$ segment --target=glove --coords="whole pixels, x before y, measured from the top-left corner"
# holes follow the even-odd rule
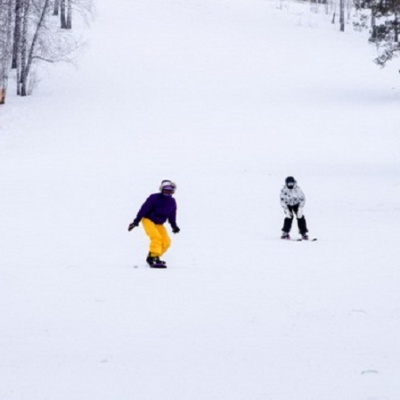
[[[180,232],[180,228],[178,227],[176,227],[172,229],[172,231],[175,235],[176,234]]]
[[[133,223],[129,224],[128,229],[128,231],[130,231],[134,229],[134,228],[138,226],[138,223],[132,222]]]
[[[303,211],[303,207],[299,207],[298,211],[297,212],[297,218],[299,219],[303,218],[304,214]]]

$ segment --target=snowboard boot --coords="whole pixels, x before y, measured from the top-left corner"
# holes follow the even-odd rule
[[[281,239],[288,240],[290,240],[290,234],[288,232],[284,232],[283,230],[281,237]]]
[[[149,253],[147,258],[146,261],[149,265],[150,267],[157,268],[166,268],[166,265],[165,261],[159,260],[161,259],[157,256],[152,257],[150,253]]]

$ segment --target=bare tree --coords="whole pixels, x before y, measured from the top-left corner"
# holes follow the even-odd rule
[[[31,6],[31,0],[22,0],[21,3],[22,16],[21,17],[21,30],[19,34],[19,41],[17,49],[17,94],[25,97],[28,93],[27,88],[27,84],[29,73],[31,66],[32,60],[28,60],[28,45],[29,17]]]
[[[56,27],[51,19],[54,14],[58,0],[0,0],[2,3],[7,2],[12,3],[11,12],[11,18],[13,22],[13,34],[11,35],[13,40],[12,65],[16,70],[17,94],[23,96],[29,95],[32,88],[32,68],[39,62],[45,61],[52,63],[62,61],[70,61],[74,53],[81,45],[75,38],[71,30],[72,26],[72,0],[60,0],[58,4],[62,15],[65,10],[65,20],[66,28],[61,30]],[[84,9],[83,4],[91,4],[89,0],[75,0],[78,9]]]
[[[11,56],[12,28],[13,6],[13,0],[0,0],[0,104],[4,104],[6,97],[6,92],[8,84]]]

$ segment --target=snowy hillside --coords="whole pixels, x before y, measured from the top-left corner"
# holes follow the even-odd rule
[[[97,0],[98,17],[91,31],[91,45],[77,71],[66,66],[51,70],[32,98],[9,97],[7,106],[0,108],[0,241],[0,320],[0,400],[400,400],[400,290],[399,248],[400,192],[400,95],[395,62],[382,72],[372,62],[375,50],[367,45],[365,35],[339,32],[320,16],[308,14],[308,7],[279,10],[276,3],[260,0]],[[177,181],[178,222],[181,229],[166,257],[168,270],[152,270],[145,266],[148,242],[141,227],[128,234],[127,227],[148,195],[156,192],[162,178]],[[287,175],[294,175],[307,196],[305,212],[314,242],[285,242],[279,239],[283,218],[278,194]]]

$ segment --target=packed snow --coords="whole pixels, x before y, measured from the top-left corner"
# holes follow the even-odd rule
[[[400,270],[399,266],[400,174],[400,95],[396,59],[383,71],[374,64],[375,50],[365,34],[338,30],[323,13],[310,12],[309,5],[255,0],[97,0],[97,18],[90,31],[90,46],[76,69],[61,65],[46,70],[47,76],[29,99],[10,95],[0,110],[0,241],[0,317],[0,399],[11,400],[400,400]],[[178,223],[181,229],[165,257],[169,269],[156,271],[145,266],[148,240],[140,226],[128,234],[127,227],[148,195],[155,192],[163,178],[177,182]],[[313,242],[282,241],[279,237],[284,217],[278,195],[287,175],[294,175],[306,196],[305,213]]]

